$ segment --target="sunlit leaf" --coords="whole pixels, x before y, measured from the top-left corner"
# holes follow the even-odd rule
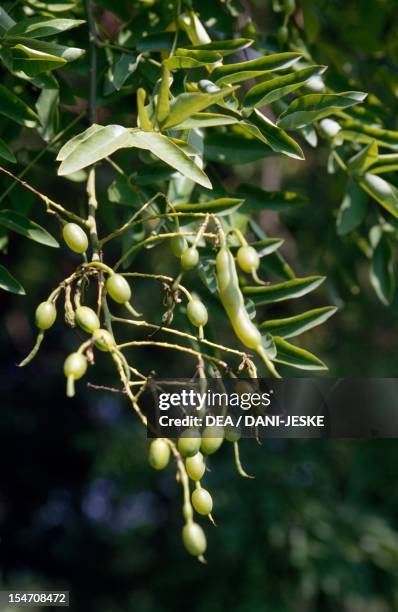
[[[274,337],[274,341],[277,349],[277,355],[274,360],[275,362],[299,369],[308,370],[326,370],[327,366],[318,358],[310,352],[289,343],[280,337]]]
[[[281,53],[263,56],[253,60],[234,64],[225,64],[214,69],[211,75],[211,79],[217,84],[229,83],[230,84],[257,77],[265,73],[290,67],[303,56],[299,53],[285,52],[287,53]]]
[[[6,38],[22,35],[29,38],[41,38],[55,35],[79,26],[84,23],[84,20],[80,20],[56,18],[50,19],[46,17],[32,17],[21,20],[8,30]]]
[[[274,335],[284,338],[288,338],[297,336],[323,323],[328,319],[336,312],[337,308],[328,306],[311,310],[295,316],[281,319],[269,320],[260,324],[260,329],[267,331]]]
[[[319,287],[324,281],[326,277],[320,276],[308,276],[310,277],[296,278],[282,283],[262,286],[246,286],[242,288],[243,293],[251,298],[257,306],[301,297]]]
[[[321,75],[326,71],[326,66],[320,66],[316,65],[293,72],[286,75],[279,75],[252,87],[246,94],[242,105],[246,108],[256,107],[257,108],[274,102],[303,86],[311,77]]]
[[[277,123],[281,127],[285,129],[291,129],[298,128],[336,113],[344,109],[359,103],[363,101],[366,97],[365,93],[352,91],[354,92],[346,92],[339,94],[311,94],[302,96],[294,100],[285,111],[281,114]]]

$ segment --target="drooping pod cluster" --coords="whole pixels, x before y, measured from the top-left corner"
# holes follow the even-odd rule
[[[167,233],[173,255],[180,260],[180,271],[175,277],[126,271],[119,272],[123,257],[113,268],[104,263],[96,251],[90,262],[87,253],[88,247],[93,248],[84,229],[76,223],[68,223],[63,226],[62,232],[65,242],[73,252],[82,255],[83,262],[36,309],[35,320],[39,333],[33,352],[20,364],[25,366],[36,354],[44,335],[57,321],[57,302],[64,293],[66,322],[87,334],[83,341],[64,361],[64,373],[67,383],[67,396],[72,397],[75,392],[75,383],[85,377],[90,366],[94,364],[96,350],[108,353],[116,367],[123,390],[143,424],[147,426],[146,418],[139,407],[139,398],[151,378],[134,364],[130,364],[124,352],[130,348],[151,345],[174,350],[184,351],[197,360],[196,371],[200,379],[215,375],[210,365],[229,376],[236,377],[245,369],[250,377],[256,377],[256,369],[250,354],[251,350],[259,356],[273,376],[279,377],[271,357],[267,354],[260,331],[248,314],[241,288],[237,268],[252,276],[257,284],[262,284],[257,275],[261,259],[255,248],[248,244],[239,229],[233,230],[241,245],[236,249],[236,242],[229,244],[231,229],[226,234],[219,219],[214,215],[204,214],[197,231],[181,232],[177,225],[176,231]],[[213,524],[213,497],[204,485],[209,458],[219,450],[225,440],[231,444],[237,469],[240,475],[248,477],[240,462],[238,443],[240,435],[235,429],[209,427],[202,430],[188,429],[177,439],[157,438],[149,443],[148,460],[151,467],[157,471],[164,470],[175,460],[177,476],[183,490],[182,516],[184,521],[182,532],[182,541],[188,553],[203,560],[207,545],[206,535],[199,522],[201,517],[208,517]],[[189,290],[181,283],[185,276],[194,276],[201,265],[201,250],[204,246],[215,254],[213,267],[216,284],[216,292],[238,341],[242,346],[241,350],[208,341],[205,335],[209,321],[209,312],[203,296]],[[134,275],[147,280],[161,281],[165,292],[164,301],[168,314],[179,307],[186,316],[186,326],[182,331],[163,327],[164,318],[156,324],[145,320],[131,305],[132,287],[130,280]],[[132,331],[132,340],[119,344],[114,336],[114,326],[127,323],[130,330],[137,326],[148,329],[149,334],[147,340],[136,340]],[[158,333],[174,334],[190,344],[159,342],[152,338],[154,329]],[[96,304],[86,303],[85,288],[88,280],[94,280],[98,287]],[[236,374],[228,363],[218,356],[225,353],[239,359],[240,364]],[[112,311],[120,307],[129,313],[128,317],[114,315]],[[206,351],[202,350],[202,343],[206,343]],[[207,231],[213,223],[214,231]],[[166,321],[173,321],[169,315]]]
[[[182,532],[182,540],[185,547],[190,554],[202,560],[207,547],[206,537],[202,527],[194,520],[193,510],[200,516],[207,516],[214,525],[213,512],[213,499],[210,492],[202,486],[202,480],[206,473],[206,464],[209,456],[217,452],[227,438],[222,427],[213,427],[206,427],[201,431],[191,428],[182,432],[176,443],[177,449],[182,458],[189,481],[188,485],[190,490],[189,482],[193,482],[193,490],[184,496],[183,514],[185,522]],[[170,460],[170,441],[160,438],[156,438],[150,442],[148,452],[148,460],[150,465],[157,470],[165,469],[168,465]]]

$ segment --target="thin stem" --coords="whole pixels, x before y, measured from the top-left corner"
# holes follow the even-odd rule
[[[44,202],[47,208],[47,211],[53,214],[57,214],[53,211],[56,211],[62,215],[72,220],[77,222],[82,225],[87,226],[87,221],[81,217],[70,211],[69,211],[59,204],[43,194],[35,188],[25,181],[18,177],[8,170],[1,166],[0,167],[0,172],[10,177],[15,181],[13,185],[17,183],[21,185],[26,189],[33,193]],[[10,190],[6,190],[3,195],[4,197]],[[1,203],[2,198],[0,198]]]
[[[101,247],[109,241],[123,234],[129,229],[135,225],[142,224],[143,220],[136,222],[135,221],[139,215],[159,197],[167,197],[159,191],[149,200],[137,211],[131,217],[124,225],[107,236],[100,241]],[[159,215],[155,215],[148,218],[148,220],[156,219]]]
[[[193,217],[202,218],[208,216],[208,213],[192,212],[171,212],[155,214],[143,219],[135,220],[144,209],[154,201],[157,197],[161,196],[166,198],[163,193],[158,193],[146,203],[144,205],[140,210],[136,212],[130,220],[125,223],[122,227],[108,235],[100,241],[101,246],[102,246],[111,239],[118,237],[130,229],[145,222],[163,218],[171,218],[175,217],[178,221],[178,217]]]
[[[85,110],[76,117],[68,125],[55,135],[53,139],[49,141],[29,163],[19,175],[18,177],[14,176],[12,173],[4,172],[14,179],[14,182],[4,191],[0,197],[0,203],[4,200],[7,195],[13,190],[18,183],[19,183],[25,186],[21,180],[27,173],[30,169],[36,165],[36,164],[52,145],[56,144],[69,130],[85,116],[86,112]]]
[[[192,355],[196,357],[201,356],[205,359],[209,361],[213,362],[224,368],[228,368],[228,364],[222,360],[207,354],[201,352],[191,348],[171,343],[149,340],[145,340],[141,341],[132,341],[121,344],[116,347],[121,350],[126,348],[146,346],[154,346],[162,348],[175,350],[187,353]]]
[[[99,261],[100,257],[99,254],[100,246],[98,236],[96,218],[96,213],[98,208],[98,204],[96,196],[95,183],[95,168],[94,166],[90,168],[87,184],[88,206],[88,217],[87,221],[90,229],[90,237],[93,251],[92,256],[92,261]]]
[[[172,277],[168,276],[159,274],[155,274],[135,272],[127,272],[122,275],[128,277],[128,276],[156,280],[169,282],[173,284],[176,280]],[[178,283],[177,289],[181,291],[186,297],[190,301],[192,297],[189,291],[182,285]]]
[[[195,341],[216,349],[239,356],[242,359],[247,359],[247,355],[241,351],[227,347],[223,345],[212,342],[203,338],[199,338],[195,336],[177,329],[160,326],[155,324],[140,320],[127,319],[113,316],[111,318],[113,322],[124,323],[124,324],[133,325],[137,327],[146,327],[152,329],[158,329],[163,332],[179,336],[187,339],[191,341]]]
[[[127,250],[114,266],[114,270],[116,271],[132,253],[144,246],[151,243],[168,238],[171,238],[177,235],[182,236],[195,236],[196,232],[189,231],[191,232],[171,232],[160,234],[150,236],[134,245]],[[205,233],[202,237],[213,238],[216,236],[212,233]]]
[[[87,19],[89,31],[90,51],[90,80],[89,103],[89,115],[91,123],[96,123],[96,90],[97,68],[97,60],[96,51],[97,35],[95,25],[95,23],[92,12],[92,5],[90,0],[84,0],[85,11]]]

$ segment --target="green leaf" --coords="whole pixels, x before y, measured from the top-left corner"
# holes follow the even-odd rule
[[[82,143],[89,138],[94,134],[102,130],[105,126],[94,124],[88,128],[84,131],[71,138],[71,139],[64,144],[58,153],[57,157],[57,161],[63,161]]]
[[[314,355],[308,351],[291,344],[279,337],[274,337],[274,341],[277,349],[277,355],[274,362],[305,370],[327,370],[327,366],[319,359]]]
[[[0,114],[5,116],[21,125],[31,128],[37,126],[38,118],[35,112],[20,98],[4,86],[0,84]]]
[[[259,212],[265,210],[271,210],[281,212],[294,209],[298,206],[304,205],[307,201],[303,196],[290,192],[277,192],[266,191],[254,185],[244,183],[239,185],[235,191],[236,196],[246,199],[242,207],[240,212],[249,213]]]
[[[302,53],[295,53],[287,52],[260,57],[254,60],[233,64],[226,64],[215,68],[211,74],[211,79],[217,84],[227,83],[230,84],[257,77],[267,72],[288,68],[302,58]]]
[[[212,185],[205,173],[196,164],[182,149],[169,138],[156,132],[146,132],[134,129],[130,130],[131,146],[135,146],[149,151],[154,155],[170,166],[174,168],[183,175],[204,187],[211,189]]]
[[[376,175],[367,172],[364,176],[358,179],[358,183],[362,189],[363,189],[383,207],[395,217],[398,218],[398,189],[393,185]]]
[[[2,36],[9,30],[13,27],[16,22],[12,19],[4,9],[0,7],[0,36]]]
[[[343,129],[339,131],[338,136],[340,138],[349,141],[353,141],[357,143],[367,143],[374,141],[381,146],[397,149],[398,147],[398,131],[388,130],[364,124],[351,120],[346,120],[339,123]]]
[[[58,170],[58,175],[63,175],[70,174],[88,166],[110,155],[119,149],[134,146],[131,137],[131,133],[128,129],[118,125],[99,126],[95,124],[84,132],[76,136],[66,143],[61,149],[57,157],[62,162]]]
[[[295,159],[304,160],[304,155],[298,143],[292,138],[282,129],[275,124],[256,109],[255,109],[249,120],[245,121],[240,124],[250,131],[256,138],[258,138],[271,147],[273,151],[284,154]]]
[[[272,149],[261,141],[254,138],[248,137],[244,134],[212,134],[207,132],[205,135],[205,156],[208,160],[230,165],[239,165],[259,160],[272,154]]]
[[[14,36],[22,35],[29,38],[41,38],[56,35],[85,23],[84,20],[64,19],[49,19],[46,17],[35,17],[24,19],[15,24],[7,33],[6,38]]]
[[[208,62],[198,60],[192,57],[188,56],[183,56],[173,55],[163,62],[171,71],[181,69],[191,69],[200,68],[207,65]]]
[[[183,48],[178,48],[175,53],[176,56],[190,58],[205,65],[219,62],[222,58],[221,54],[214,51],[199,50],[190,48],[185,49]]]
[[[323,323],[333,315],[337,311],[337,307],[323,307],[308,311],[296,316],[280,319],[266,321],[260,324],[260,329],[283,338],[288,338],[297,336]]]
[[[377,142],[373,141],[370,143],[348,160],[347,165],[347,169],[350,174],[362,174],[367,171],[370,166],[378,159],[378,147]]]
[[[203,212],[216,213],[219,215],[226,214],[230,214],[240,208],[244,200],[235,198],[229,198],[226,197],[195,204],[185,203],[173,205],[176,211],[185,212]]]
[[[232,93],[236,88],[231,88],[227,87],[213,93],[185,93],[181,94],[174,99],[171,105],[169,114],[162,126],[162,129],[168,129],[179,124],[187,118],[212,105],[223,99],[226,96]]]
[[[0,157],[1,157],[12,163],[16,163],[16,158],[12,150],[6,143],[3,139],[0,138]]]
[[[235,117],[216,113],[203,113],[205,112],[195,114],[178,124],[174,126],[173,130],[183,130],[203,128],[228,125],[239,123]]]
[[[365,99],[367,94],[361,92],[351,91],[338,94],[315,94],[305,95],[292,101],[288,108],[281,114],[277,123],[281,127],[285,129],[293,129],[304,126],[315,121],[336,113],[344,109],[357,104],[361,102]]]
[[[51,42],[22,38],[12,38],[18,43],[9,49],[12,56],[13,68],[16,71],[23,71],[27,76],[34,77],[49,70],[53,70],[69,62],[79,59],[85,53],[84,49],[62,46]]]
[[[326,277],[318,276],[308,276],[310,277],[296,278],[282,283],[263,286],[246,286],[242,288],[243,293],[252,299],[256,306],[298,298],[318,288],[324,281]]]
[[[348,184],[346,192],[338,213],[337,220],[337,230],[339,235],[344,235],[349,233],[359,225],[363,221],[367,207],[368,199],[363,190],[351,179]]]
[[[23,215],[12,210],[5,209],[0,211],[0,225],[8,229],[24,236],[36,242],[54,248],[59,248],[59,244],[52,235],[39,225]]]
[[[0,265],[0,288],[9,292],[15,293],[21,295],[25,295],[26,293],[24,289],[21,284],[17,281],[3,265]]]
[[[110,202],[132,207],[138,207],[142,204],[138,192],[134,187],[130,185],[126,177],[122,175],[118,175],[108,188],[107,193]]]
[[[395,289],[395,277],[391,250],[387,239],[384,234],[379,241],[373,253],[370,275],[370,279],[377,295],[383,304],[388,305],[391,303]]]
[[[395,172],[398,168],[398,153],[379,155],[374,162],[369,168],[369,172],[373,174],[378,174],[390,172]]]
[[[231,54],[244,49],[252,45],[254,41],[250,39],[242,38],[237,39],[214,41],[206,44],[193,46],[191,48],[192,50],[215,51],[225,57]]]
[[[106,89],[105,93],[108,94],[115,90],[119,91],[127,80],[136,70],[139,64],[141,57],[141,55],[136,56],[131,54],[122,53],[115,63],[110,68],[107,74]]]
[[[274,102],[303,86],[308,80],[314,76],[320,76],[326,71],[327,67],[318,65],[305,68],[286,75],[272,77],[268,80],[252,87],[247,93],[243,101],[244,108],[260,107]]]
[[[47,142],[51,140],[59,130],[59,89],[43,89],[36,103],[36,107],[41,125],[39,132],[42,138]]]

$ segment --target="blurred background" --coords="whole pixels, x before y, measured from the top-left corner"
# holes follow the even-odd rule
[[[63,248],[55,252],[13,234],[11,267],[28,292],[25,297],[1,293],[0,447],[2,455],[0,485],[1,589],[68,589],[71,593],[71,609],[80,612],[162,612],[167,611],[218,612],[222,606],[234,612],[336,612],[384,612],[398,610],[398,485],[396,441],[304,440],[242,441],[242,461],[255,480],[240,479],[235,470],[231,446],[226,443],[211,461],[205,484],[214,497],[216,527],[206,526],[208,541],[207,566],[189,557],[181,545],[181,500],[173,469],[154,474],[146,462],[146,436],[124,398],[116,393],[98,391],[79,382],[74,400],[64,398],[63,358],[82,341],[78,331],[65,328],[60,315],[34,362],[24,369],[15,367],[34,342],[33,314],[36,306],[78,262]],[[327,304],[337,305],[340,311],[322,327],[305,335],[305,345],[328,364],[330,377],[396,377],[398,361],[397,297],[389,308],[380,303],[369,283],[369,263],[352,237],[337,237],[335,220],[346,185],[326,170],[327,149],[312,149],[304,144],[306,163],[269,158],[264,162],[218,169],[232,189],[237,180],[259,185],[266,189],[286,189],[308,196],[308,204],[280,216],[264,212],[258,221],[269,234],[285,238],[284,255],[298,274],[326,274],[328,279],[321,289],[302,300],[299,311]],[[331,64],[331,78],[342,79],[342,56],[349,74],[386,104],[391,116],[396,118],[398,83],[397,13],[395,0],[359,0],[335,1],[312,0],[302,4],[315,23],[317,45],[312,52],[319,63]],[[56,199],[84,204],[84,184],[56,179],[42,169],[28,174],[28,179]],[[163,373],[167,359],[167,375],[191,375],[193,365],[171,354],[149,350],[135,355],[141,370]],[[134,301],[139,310],[144,302],[152,311],[148,317],[155,320],[163,299],[159,287],[137,283]],[[137,270],[170,271],[170,260],[165,245],[134,261]],[[259,29],[267,32],[281,26],[268,1],[251,3]],[[91,384],[117,385],[108,357],[100,354]],[[8,195],[23,208],[39,205],[30,194],[17,187]],[[268,313],[280,316],[297,312],[295,303]],[[100,178],[104,188],[112,181],[105,168]],[[192,274],[190,282],[200,290],[200,281]],[[44,213],[36,221],[49,227]],[[55,236],[59,228],[50,220],[50,229]]]

